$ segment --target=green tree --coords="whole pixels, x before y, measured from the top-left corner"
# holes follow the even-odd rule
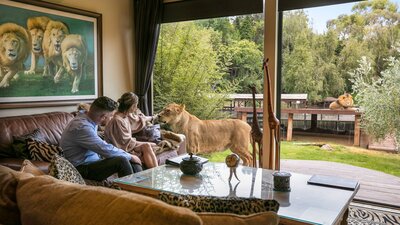
[[[314,73],[319,77],[323,77],[323,86],[321,91],[319,91],[322,98],[330,96],[337,96],[343,93],[345,89],[345,81],[338,70],[336,65],[337,61],[337,55],[336,53],[339,46],[339,41],[335,32],[331,31],[327,31],[326,33],[320,35],[316,35],[314,46],[315,52],[315,66]]]
[[[309,21],[308,17],[303,10],[285,12],[283,20],[282,49],[283,58],[282,77],[282,93],[307,93],[310,101],[316,101],[321,99],[322,97],[324,81],[324,76],[318,73],[316,69],[317,57],[314,44],[315,36],[309,26]]]
[[[373,59],[372,66],[373,70],[370,76],[380,76],[381,72],[387,68],[388,62],[384,60],[392,56],[396,56],[397,52],[391,47],[400,40],[400,14],[396,4],[387,0],[372,0],[370,1],[363,1],[357,4],[353,7],[351,15],[343,15],[334,20],[330,21],[328,25],[328,29],[333,29],[341,35],[339,37],[342,42],[346,57],[341,60],[343,64],[339,65],[343,77],[348,78],[348,71],[352,71],[358,66],[357,61],[362,56],[367,56]],[[347,86],[351,85],[349,82]]]
[[[221,17],[223,18],[218,18],[202,20],[196,21],[195,23],[206,28],[210,28],[219,33],[219,38],[224,45],[228,45],[233,42],[231,41],[239,40],[239,34],[238,32],[233,25],[230,20],[229,17]]]
[[[222,108],[225,95],[224,93],[230,92],[230,84],[221,79],[223,75],[217,65],[217,53],[213,50],[211,42],[212,30],[197,26],[192,22],[182,22],[184,23],[163,24],[162,26],[156,59],[154,73],[154,88],[155,110],[159,111],[167,104],[173,102],[185,104],[188,111],[202,119],[219,118],[225,116],[218,110]]]
[[[225,78],[238,86],[236,91],[239,93],[251,93],[250,86],[256,86],[257,90],[262,91],[263,77],[262,64],[263,56],[263,52],[259,50],[254,42],[247,40],[242,40],[234,42],[229,46],[228,45],[220,55],[224,55],[222,60],[224,65],[228,68],[228,73]]]
[[[377,78],[370,75],[373,71],[371,62],[364,56],[359,62],[359,66],[352,74],[353,89],[356,94],[356,99],[363,112],[362,119],[362,125],[367,133],[378,140],[384,138],[388,135],[394,135],[396,138],[397,146],[399,146],[400,134],[400,63],[399,58],[391,57],[387,60],[387,68],[381,72],[381,76]],[[400,53],[400,47],[396,48]]]

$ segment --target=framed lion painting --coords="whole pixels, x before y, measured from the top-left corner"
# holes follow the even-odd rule
[[[71,105],[80,102],[92,100],[102,95],[102,69],[101,62],[102,58],[101,43],[101,14],[81,10],[41,1],[25,0],[10,1],[6,0],[0,0],[0,108],[38,107],[43,106]]]

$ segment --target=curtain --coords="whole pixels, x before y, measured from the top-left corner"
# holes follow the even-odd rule
[[[153,70],[158,41],[163,9],[163,0],[135,0],[134,7],[135,40],[135,63],[136,67],[135,72],[135,91],[139,98],[138,108],[146,115],[151,115],[153,111],[151,87]]]

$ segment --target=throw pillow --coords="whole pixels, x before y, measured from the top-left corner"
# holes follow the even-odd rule
[[[83,178],[76,168],[66,159],[61,156],[57,154],[55,154],[50,163],[49,170],[49,175],[50,175],[60,180],[68,181],[69,182],[74,183],[81,184],[85,185],[85,182]]]
[[[195,212],[202,212],[225,213],[231,213],[241,215],[248,215],[261,212],[272,211],[277,212],[279,208],[279,203],[275,200],[268,200],[253,198],[229,197],[204,196],[188,195],[183,195],[165,192],[161,192],[159,195],[159,199],[169,204],[189,208]]]
[[[162,140],[161,137],[160,124],[154,124],[156,125],[152,125],[146,126],[140,131],[132,135],[139,141],[150,142],[152,142],[157,144]]]
[[[61,147],[55,145],[49,144],[45,142],[39,141],[32,139],[27,139],[27,148],[29,152],[31,159],[41,161],[45,161],[50,162],[55,154],[63,155],[63,151]]]
[[[26,140],[30,138],[36,140],[45,142],[45,139],[39,127],[32,132],[19,136],[13,136],[13,140],[12,147],[15,153],[17,158],[31,159],[28,149],[27,150]]]
[[[21,167],[20,172],[23,172],[33,174],[35,176],[45,175],[46,174],[42,171],[31,162],[28,160],[24,160]]]

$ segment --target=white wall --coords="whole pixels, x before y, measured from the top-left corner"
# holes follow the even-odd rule
[[[70,7],[77,8],[102,14],[103,30],[102,36],[103,40],[103,94],[115,100],[123,93],[127,91],[132,91],[134,87],[134,70],[133,59],[134,61],[133,42],[133,0],[83,0],[47,0],[50,2]],[[22,115],[31,114],[54,111],[63,111],[70,112],[75,110],[76,106],[64,106],[62,107],[50,107],[10,109],[0,109],[0,117]]]

